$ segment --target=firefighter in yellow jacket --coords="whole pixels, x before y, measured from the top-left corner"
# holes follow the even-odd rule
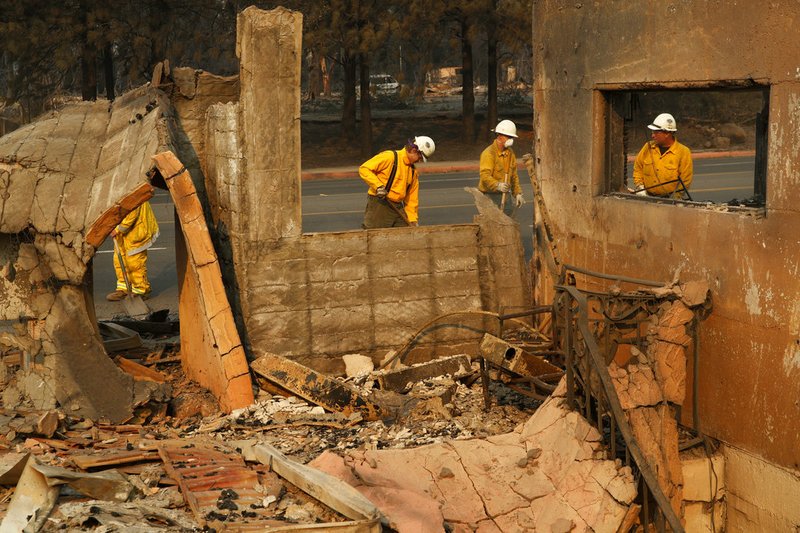
[[[688,147],[678,142],[674,135],[677,129],[674,117],[667,113],[662,113],[656,117],[652,124],[647,126],[651,131],[651,140],[644,145],[636,157],[634,164],[633,177],[637,195],[667,198],[683,198],[692,183],[693,173],[693,163],[691,153]]]
[[[430,137],[418,136],[409,140],[402,150],[390,150],[379,153],[361,165],[359,169],[359,175],[369,185],[367,202],[362,228],[367,229],[410,226],[418,226],[418,206],[419,176],[414,164],[421,160],[425,163],[435,150],[435,143]]]
[[[517,169],[517,162],[515,154],[511,147],[517,136],[516,126],[511,120],[501,120],[492,131],[495,135],[495,140],[481,153],[479,165],[480,178],[478,188],[510,217],[524,202]]]
[[[114,264],[117,279],[115,291],[107,295],[107,301],[118,301],[125,298],[128,290],[119,260],[122,256],[127,277],[131,287],[131,292],[144,298],[149,297],[151,289],[147,274],[147,251],[155,242],[159,235],[159,227],[149,202],[145,202],[129,213],[111,233],[115,245]]]

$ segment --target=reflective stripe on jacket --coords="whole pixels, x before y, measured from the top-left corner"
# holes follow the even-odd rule
[[[519,177],[517,171],[517,161],[514,151],[510,148],[506,148],[499,152],[496,142],[492,142],[481,154],[479,166],[480,170],[480,179],[478,187],[481,192],[497,192],[497,184],[503,181],[507,171],[508,175],[508,182],[511,186],[510,193],[515,196],[521,193],[521,188],[519,182]]]
[[[693,176],[693,164],[690,149],[676,140],[662,155],[659,149],[653,141],[648,141],[639,152],[634,163],[633,179],[637,189],[646,188],[649,195],[666,196],[682,190],[681,185],[676,179],[680,178],[687,190],[691,184]]]
[[[418,200],[419,182],[417,170],[410,163],[405,148],[396,151],[398,164],[396,174],[391,189],[387,195],[387,199],[396,203],[403,202],[406,214],[409,222],[418,222]],[[359,175],[369,186],[368,195],[375,196],[377,187],[385,186],[388,181],[394,162],[394,153],[390,150],[379,153],[362,164],[359,169]]]
[[[120,223],[117,227],[117,231],[121,234],[122,238],[123,247],[127,255],[133,255],[149,248],[157,239],[159,235],[159,227],[156,219],[149,202],[145,202],[129,213]]]

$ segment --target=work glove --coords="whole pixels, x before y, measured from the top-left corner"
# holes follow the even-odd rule
[[[502,182],[498,182],[496,186],[496,189],[498,192],[505,193],[509,192],[510,188],[508,183]]]
[[[643,196],[647,196],[647,191],[644,189],[640,189],[635,192],[636,195]]]
[[[525,201],[523,196],[522,193],[515,195],[516,207],[517,208],[519,208],[524,205]]]
[[[381,186],[376,189],[376,196],[381,199],[382,199],[386,198],[387,194],[387,189],[383,186]]]

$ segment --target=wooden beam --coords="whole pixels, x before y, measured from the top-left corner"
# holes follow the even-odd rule
[[[389,418],[392,414],[382,407],[365,398],[354,388],[342,382],[330,378],[294,361],[274,354],[267,354],[251,363],[251,369],[268,380],[317,405],[321,406],[330,411],[339,412],[347,416],[355,412],[360,412],[365,420],[375,420]]]
[[[378,383],[382,389],[400,392],[405,391],[408,385],[416,383],[425,379],[438,376],[449,375],[456,379],[470,375],[472,371],[469,355],[461,354],[442,358],[409,367],[378,374]]]
[[[292,461],[279,452],[276,448],[266,444],[260,444],[254,447],[255,455],[261,463],[268,465],[270,469],[306,493],[343,515],[353,520],[369,520],[374,521],[380,532],[380,520],[382,516],[378,508],[368,499],[349,484],[331,475],[311,467]]]

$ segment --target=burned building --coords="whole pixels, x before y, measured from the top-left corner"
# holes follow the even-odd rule
[[[683,422],[724,443],[728,531],[791,531],[800,523],[797,502],[800,496],[797,406],[800,395],[800,326],[797,303],[799,254],[797,201],[800,160],[795,146],[800,137],[797,24],[800,14],[796,1],[749,4],[748,10],[721,2],[693,1],[656,3],[602,2],[566,2],[545,0],[533,2],[535,81],[534,94],[535,165],[565,262],[594,271],[667,281],[677,275],[707,281],[714,297],[714,311],[699,330],[699,365],[689,369],[689,395],[682,411]],[[644,92],[659,94],[651,109],[676,114],[679,138],[692,115],[681,115],[681,108],[668,108],[715,90],[730,102],[744,90],[757,92],[766,104],[746,119],[755,129],[755,166],[749,191],[757,201],[738,206],[644,198],[625,193],[625,157],[642,146],[624,138],[626,123],[636,111],[631,104]],[[543,265],[536,283],[538,300],[548,295],[549,278]],[[692,420],[691,391],[697,392],[697,420]],[[632,126],[644,130],[655,114]],[[693,188],[699,190],[705,184],[696,177]],[[591,282],[578,275],[578,283]]]

